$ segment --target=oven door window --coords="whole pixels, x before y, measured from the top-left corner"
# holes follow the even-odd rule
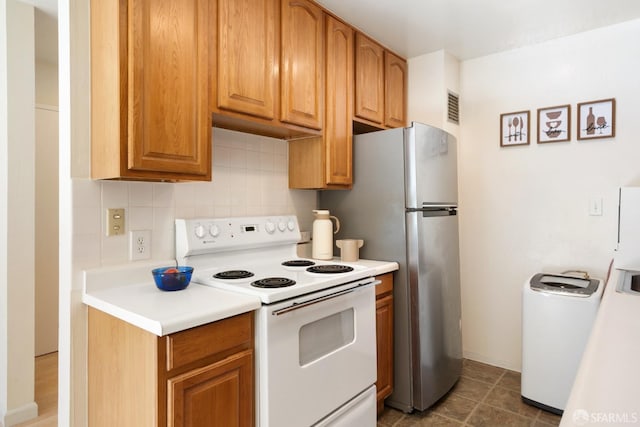
[[[330,354],[339,349],[353,342],[355,337],[354,322],[354,312],[353,307],[343,311],[307,324],[301,327],[299,331],[299,365],[302,367]]]

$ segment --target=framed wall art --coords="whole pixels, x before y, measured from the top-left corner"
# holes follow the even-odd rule
[[[537,143],[547,143],[569,141],[571,137],[571,109],[570,105],[563,105],[553,107],[541,108],[537,110]]]
[[[500,119],[500,146],[504,147],[508,146],[527,145],[529,144],[529,111],[521,111],[519,112],[501,114]]]
[[[578,104],[578,140],[605,138],[615,137],[615,98],[601,100],[581,103]]]

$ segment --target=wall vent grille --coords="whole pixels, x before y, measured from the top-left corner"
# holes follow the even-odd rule
[[[447,117],[448,121],[459,125],[459,96],[451,91],[448,91],[447,104]]]

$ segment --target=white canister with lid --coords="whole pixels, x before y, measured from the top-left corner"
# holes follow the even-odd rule
[[[340,222],[335,216],[331,216],[329,210],[313,210],[315,217],[312,229],[312,258],[316,259],[327,260],[332,259],[333,255],[333,235],[339,231],[340,227]],[[336,223],[336,229],[334,232],[331,219],[334,219]]]

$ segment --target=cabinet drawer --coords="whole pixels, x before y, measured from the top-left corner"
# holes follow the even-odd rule
[[[231,349],[252,348],[253,311],[241,315],[169,335],[167,339],[167,371],[183,366],[209,356],[226,352]]]
[[[393,273],[387,273],[376,277],[379,281],[383,282],[376,286],[376,297],[378,298],[383,295],[390,293],[393,289]]]

